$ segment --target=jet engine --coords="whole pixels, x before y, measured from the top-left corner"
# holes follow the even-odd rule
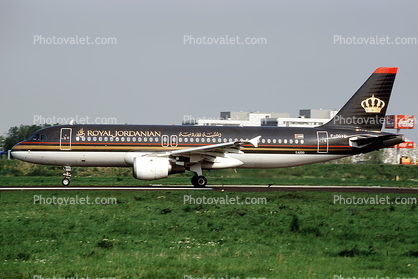
[[[133,160],[133,177],[137,179],[144,180],[153,180],[167,178],[169,174],[176,173],[180,173],[185,171],[185,167],[175,165],[171,165],[168,158],[148,157],[134,157]]]

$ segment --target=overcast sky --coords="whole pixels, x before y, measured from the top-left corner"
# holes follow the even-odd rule
[[[185,117],[204,118],[217,118],[221,111],[286,112],[297,118],[300,109],[340,109],[378,66],[399,67],[387,114],[406,114],[417,115],[418,90],[418,44],[396,44],[395,38],[418,38],[418,2],[410,1],[216,1],[1,1],[0,8],[0,89],[1,94],[0,133],[7,132],[10,127],[22,124],[34,124],[35,119],[70,118],[116,118],[118,123],[147,124],[180,124]],[[350,44],[334,43],[335,35],[339,38],[382,38],[390,44]],[[79,37],[93,41],[97,38],[114,38],[112,44],[65,44],[63,40]],[[197,44],[204,37],[219,40],[227,37],[239,38],[241,44]],[[244,44],[245,38],[262,38],[263,44]],[[408,138],[418,141],[418,131],[405,131]],[[195,39],[196,44],[184,43],[185,35]],[[57,44],[50,43],[55,35]]]

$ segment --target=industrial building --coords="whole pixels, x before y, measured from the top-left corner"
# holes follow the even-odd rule
[[[220,118],[216,119],[210,118],[195,119],[190,117],[183,121],[183,125],[215,126],[258,126],[301,127],[313,127],[322,125],[330,120],[338,111],[332,110],[328,110],[300,109],[298,118],[291,118],[289,113],[281,113],[241,112],[234,112],[232,111],[220,113]]]

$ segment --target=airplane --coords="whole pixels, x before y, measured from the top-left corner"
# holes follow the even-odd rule
[[[232,168],[282,168],[322,162],[386,148],[405,141],[404,136],[381,131],[397,71],[395,67],[381,67],[376,69],[368,79],[330,121],[321,126],[301,128],[295,127],[280,127],[262,126],[256,127],[224,126],[150,125],[57,125],[38,130],[27,139],[15,145],[11,152],[13,157],[23,161],[39,164],[64,166],[62,185],[66,186],[70,184],[71,168],[79,166],[100,167],[132,167],[133,177],[142,180],[153,180],[166,178],[171,174],[189,171],[195,173],[190,182],[196,187],[206,187],[207,181],[201,170],[208,170]]]

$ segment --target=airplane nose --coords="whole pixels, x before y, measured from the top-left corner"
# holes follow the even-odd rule
[[[19,148],[21,146],[20,143],[18,143],[12,147],[11,151],[11,155],[15,158],[21,160],[24,158],[23,153],[24,151]]]

